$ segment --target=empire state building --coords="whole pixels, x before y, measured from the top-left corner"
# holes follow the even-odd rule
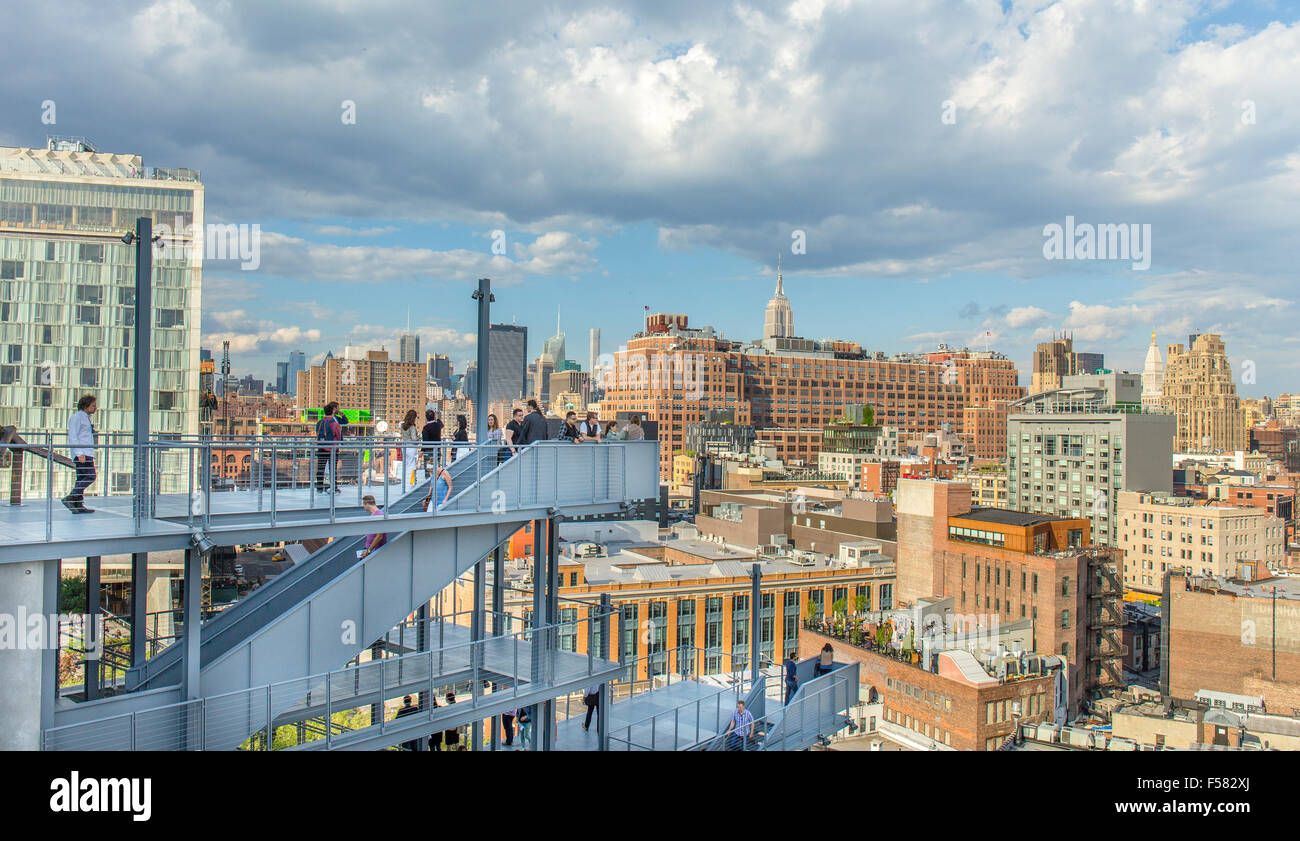
[[[783,283],[780,265],[780,255],[778,255],[778,269],[776,289],[766,308],[763,339],[778,338],[794,338],[793,319],[793,313],[791,305],[783,290]]]

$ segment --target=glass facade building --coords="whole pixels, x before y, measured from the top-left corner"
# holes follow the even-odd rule
[[[122,243],[121,234],[134,230],[138,216],[151,217],[156,233],[167,233],[172,247],[154,249],[153,274],[151,432],[177,435],[198,433],[199,346],[202,256],[188,237],[203,226],[203,185],[191,170],[145,170],[138,156],[100,154],[84,144],[74,148],[52,141],[47,150],[0,147],[0,425],[15,426],[24,437],[36,444],[49,432],[60,445],[80,395],[95,394],[100,408],[94,420],[100,443],[129,442],[134,420],[135,246]],[[101,477],[91,491],[129,489],[130,461],[124,451],[99,464]],[[26,459],[24,466],[24,492],[44,492],[47,471],[40,459]],[[55,471],[56,489],[72,479],[68,471]]]

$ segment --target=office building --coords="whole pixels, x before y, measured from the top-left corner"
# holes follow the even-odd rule
[[[1218,334],[1196,335],[1186,348],[1176,344],[1169,344],[1162,388],[1162,404],[1164,409],[1177,417],[1176,452],[1228,452],[1247,449],[1248,436],[1230,364],[1223,341]]]
[[[1172,445],[1175,423],[1173,415],[1142,412],[1139,405],[1117,403],[1115,394],[1100,386],[1060,389],[1032,395],[1014,404],[1008,422],[1008,461],[1007,508],[1058,516],[1089,518],[1097,545],[1114,546],[1117,540],[1118,493],[1122,491],[1172,492]]]
[[[338,402],[343,410],[366,411],[374,422],[385,421],[391,425],[400,423],[408,410],[422,411],[427,401],[425,366],[418,362],[392,362],[385,350],[358,351],[352,348],[348,355],[361,358],[326,358],[322,365],[311,367],[298,375],[297,408],[302,409],[320,409],[330,402]]]
[[[276,378],[274,387],[277,394],[284,395],[289,394],[288,377],[289,362],[285,361],[276,363]]]
[[[882,354],[868,354],[854,342],[775,338],[748,345],[722,338],[711,328],[690,328],[686,315],[649,317],[646,332],[637,335],[618,353],[601,405],[606,414],[637,413],[660,424],[662,477],[670,477],[672,454],[683,449],[686,428],[718,410],[733,412],[737,423],[754,426],[759,439],[776,444],[778,457],[787,462],[815,463],[822,444],[822,429],[843,416],[847,408],[867,404],[874,410],[874,424],[898,428],[902,434],[921,434],[941,428],[944,423],[974,446],[995,454],[1002,451],[1005,428],[983,427],[996,437],[989,442],[971,441],[978,432],[965,429],[965,409],[1023,397],[1014,364],[1002,354],[941,348],[934,353],[887,358]]]
[[[95,425],[101,441],[132,434],[134,420],[135,246],[122,243],[123,233],[135,230],[137,217],[151,217],[155,233],[166,233],[169,247],[153,250],[151,432],[190,436],[199,432],[199,349],[202,255],[193,246],[193,232],[204,225],[204,186],[195,170],[146,168],[139,155],[103,153],[85,140],[50,138],[45,149],[0,147],[0,425],[14,426],[35,437],[46,431],[62,436],[81,395],[91,393],[99,398]],[[119,465],[116,454],[107,465],[100,463],[97,488],[106,482],[119,489],[129,485],[129,456]],[[39,459],[25,459],[23,485],[28,493],[44,490],[47,474]],[[70,470],[55,472],[59,486],[72,482]]]
[[[1284,563],[1286,551],[1286,521],[1260,509],[1234,506],[1230,503],[1207,503],[1183,497],[1122,491],[1119,495],[1119,547],[1123,553],[1125,588],[1150,595],[1157,595],[1161,592],[1165,575],[1173,568],[1185,568],[1195,575],[1217,577],[1234,577],[1239,561],[1257,561],[1271,569]]]
[[[519,401],[525,397],[528,364],[527,357],[528,327],[514,325],[490,324],[488,342],[488,366],[487,401],[491,403]],[[472,397],[477,396],[476,388],[466,388],[466,393]]]
[[[445,389],[450,388],[450,381],[453,374],[453,366],[448,355],[444,354],[431,354],[426,357],[427,371],[427,379],[440,385]]]
[[[1033,394],[1061,388],[1063,377],[1078,374],[1092,373],[1104,367],[1104,355],[1098,353],[1074,352],[1073,336],[1063,336],[1037,345],[1033,360],[1029,393]]]
[[[399,357],[398,361],[405,363],[416,363],[420,361],[420,340],[419,335],[407,332],[399,337]]]
[[[763,339],[781,339],[794,337],[793,315],[792,306],[783,289],[783,280],[780,267],[780,258],[778,258],[777,276],[775,293],[766,306],[763,335]]]

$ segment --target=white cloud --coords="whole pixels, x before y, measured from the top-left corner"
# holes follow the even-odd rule
[[[1041,308],[1034,306],[1026,306],[1012,308],[1005,317],[1005,323],[1009,328],[1017,329],[1039,325],[1052,317],[1051,313]]]

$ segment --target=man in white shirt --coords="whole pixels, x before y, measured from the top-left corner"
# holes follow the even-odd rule
[[[97,479],[94,460],[96,443],[92,417],[97,410],[97,399],[92,395],[84,395],[78,402],[78,411],[71,416],[68,426],[68,445],[75,464],[76,478],[74,486],[70,494],[62,499],[63,504],[74,513],[81,514],[94,512],[84,505],[84,492]]]

